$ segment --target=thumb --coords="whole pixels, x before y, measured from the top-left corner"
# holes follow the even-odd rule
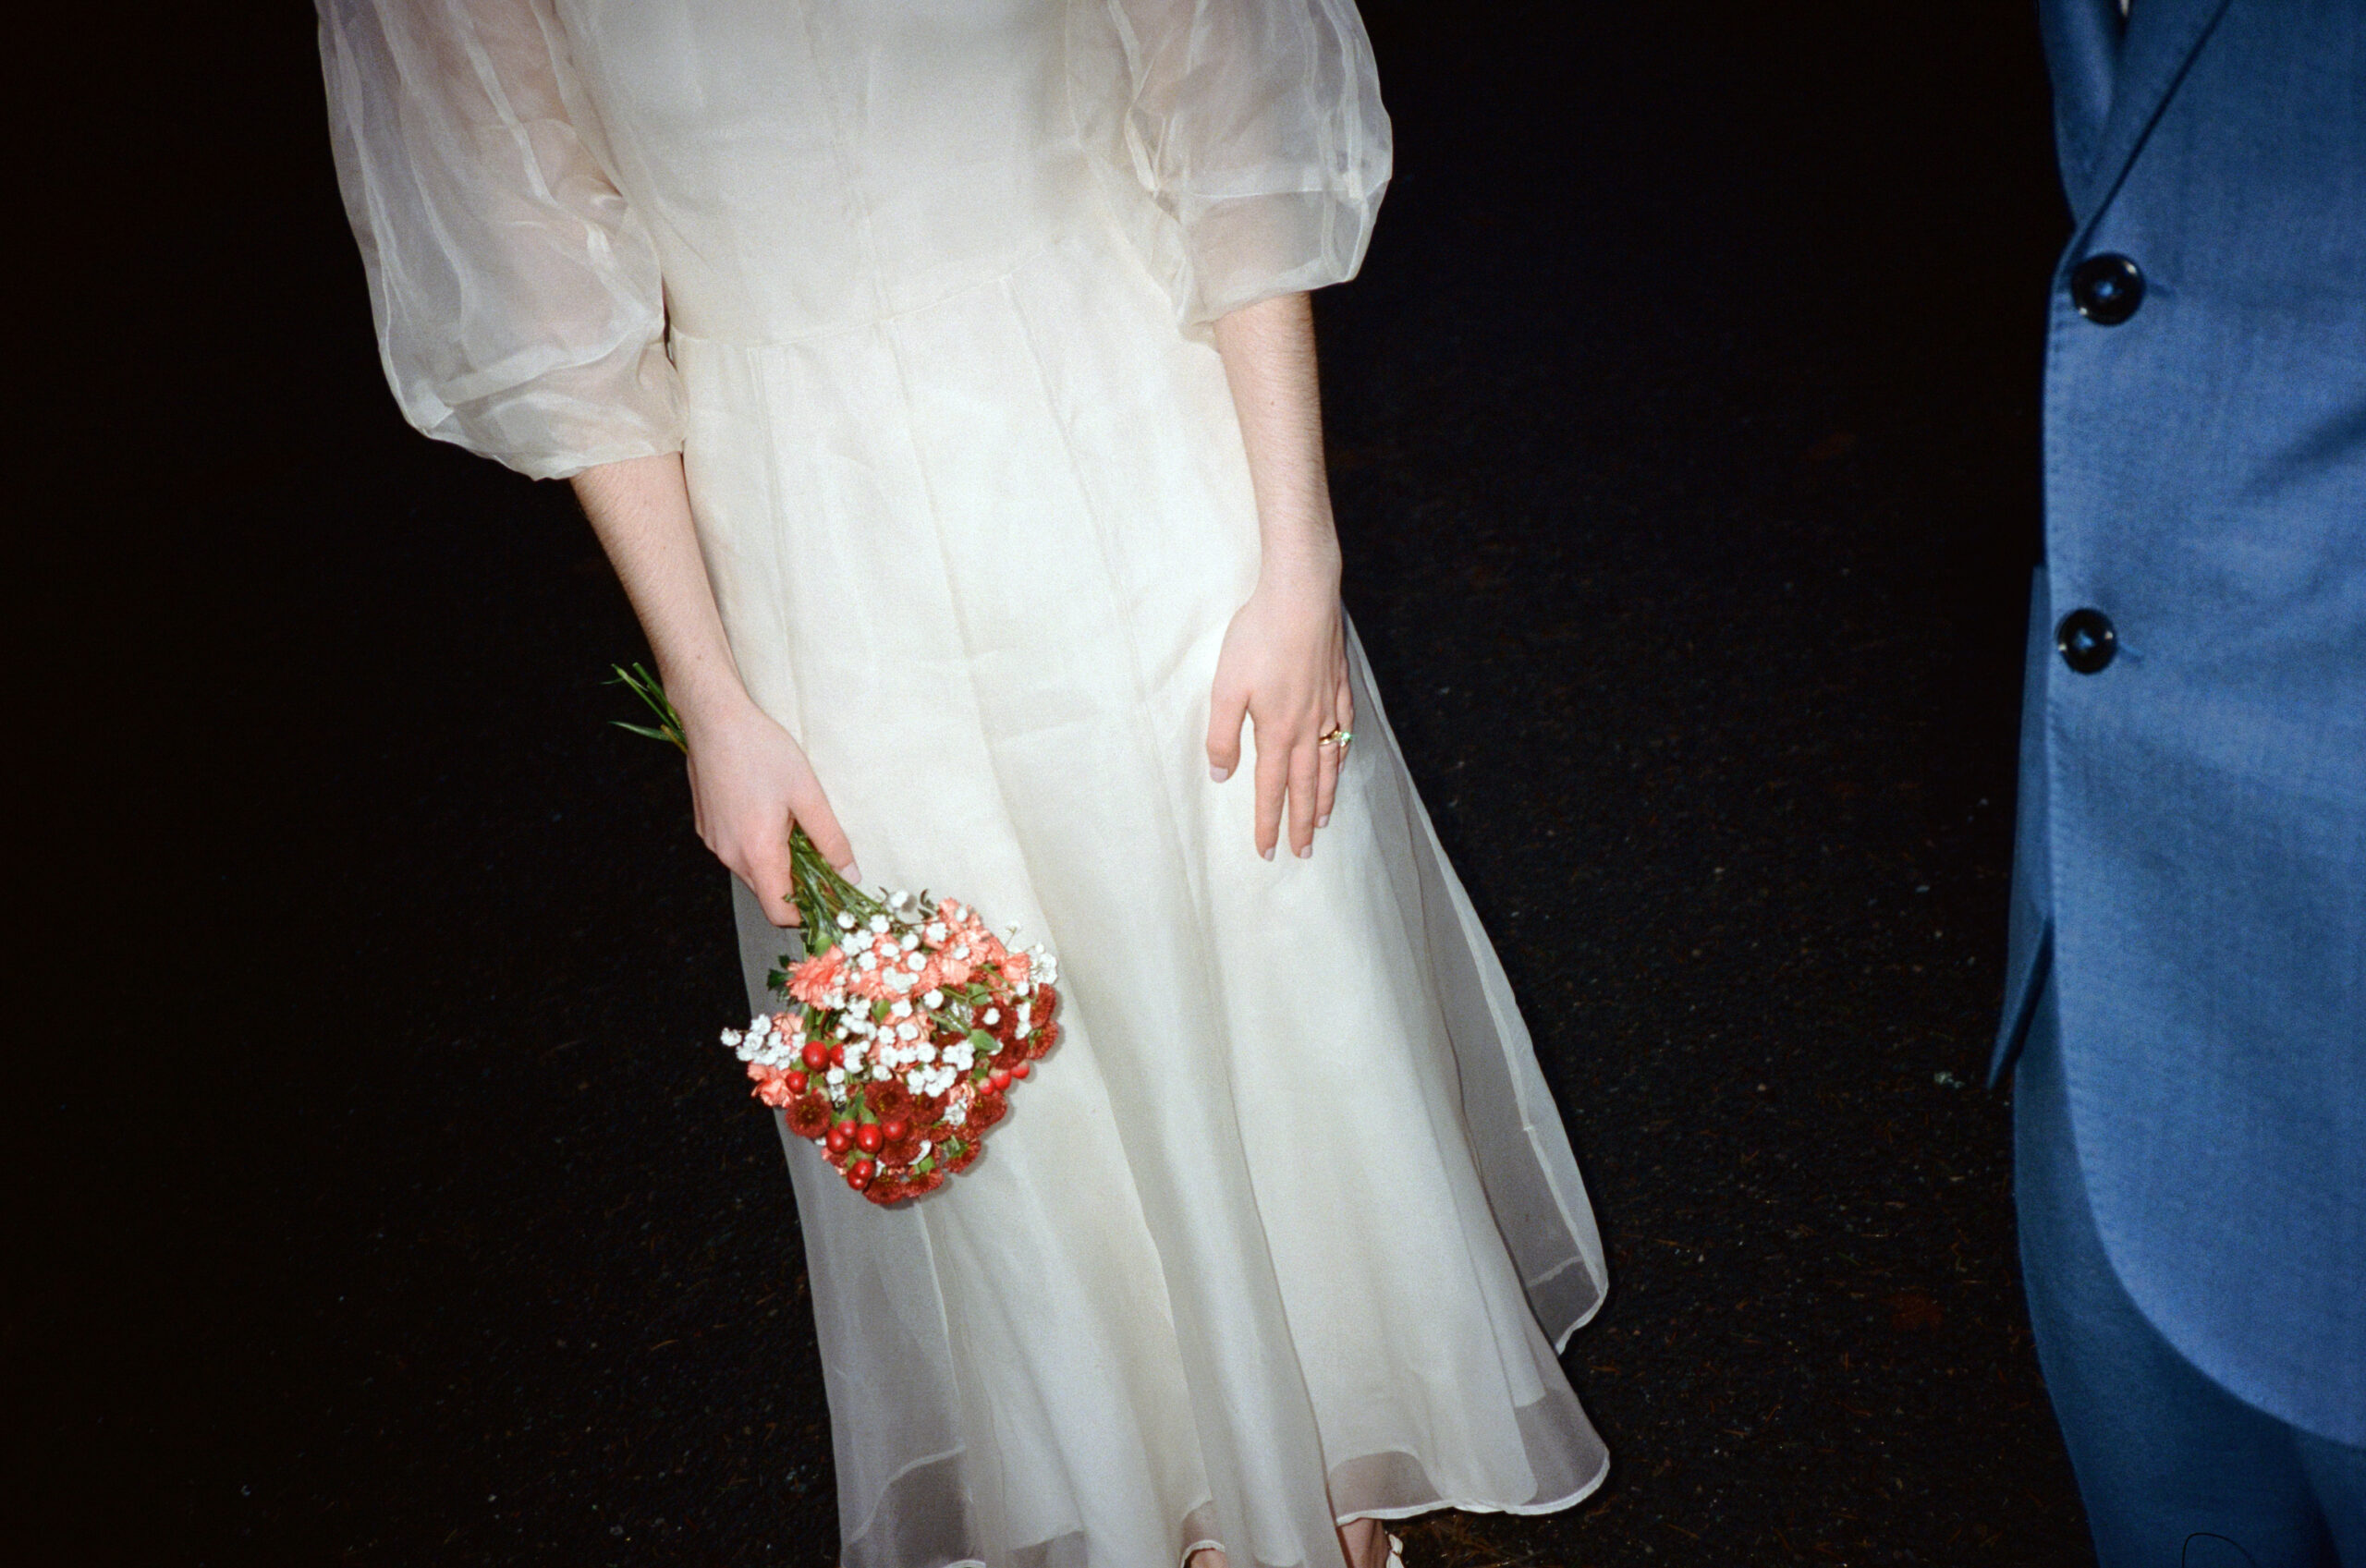
[[[801,826],[828,863],[851,881],[860,879],[853,850],[827,799],[817,784],[809,792],[793,796],[790,803],[795,825]]]
[[[1247,715],[1248,700],[1246,692],[1228,693],[1219,689],[1213,697],[1206,746],[1212,778],[1217,783],[1224,783],[1238,766],[1241,751],[1241,730]]]

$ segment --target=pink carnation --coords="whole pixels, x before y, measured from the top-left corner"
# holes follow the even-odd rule
[[[777,1109],[787,1106],[795,1097],[787,1081],[786,1074],[776,1068],[751,1063],[748,1068],[749,1076],[758,1083],[753,1095],[768,1106]]]
[[[816,1005],[837,987],[847,963],[843,948],[833,947],[829,951],[800,962],[788,975],[787,990],[794,999],[809,1006]]]

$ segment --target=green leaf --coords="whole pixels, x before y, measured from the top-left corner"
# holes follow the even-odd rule
[[[660,726],[654,728],[616,722],[619,726],[643,735],[666,741],[686,751],[687,746],[679,718],[657,678],[637,661],[629,670],[612,663],[613,677],[608,684],[626,686],[660,719]]]

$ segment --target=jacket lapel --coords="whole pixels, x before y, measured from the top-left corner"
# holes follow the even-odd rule
[[[2110,197],[2201,43],[2229,4],[2229,0],[2134,0],[2109,91],[2109,105],[2095,149],[2071,192],[2082,232]]]
[[[2058,159],[2067,192],[2081,221],[2088,211],[2086,185],[2111,104],[2122,28],[2116,0],[2044,0],[2039,14],[2052,84]]]

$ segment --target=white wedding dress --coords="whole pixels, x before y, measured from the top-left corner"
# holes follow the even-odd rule
[[[846,1189],[805,1143],[787,1147],[828,1382],[846,1568],[1153,1568],[1213,1541],[1240,1568],[1335,1564],[1335,1520],[1438,1508],[1547,1511],[1584,1497],[1608,1463],[1555,1356],[1605,1288],[1600,1245],[1578,1171],[1503,975],[1409,784],[1357,650],[1358,739],[1312,859],[1254,855],[1250,771],[1212,784],[1201,748],[1219,638],[1257,573],[1258,530],[1238,428],[1204,322],[1238,305],[1353,275],[1388,175],[1388,137],[1365,38],[1348,0],[320,0],[331,123],[392,383],[419,427],[539,477],[680,447],[709,572],[748,689],[805,744],[872,881],[956,894],[1058,954],[1067,1032],[971,1171],[920,1203],[882,1209]],[[739,894],[751,998],[782,941]]]

